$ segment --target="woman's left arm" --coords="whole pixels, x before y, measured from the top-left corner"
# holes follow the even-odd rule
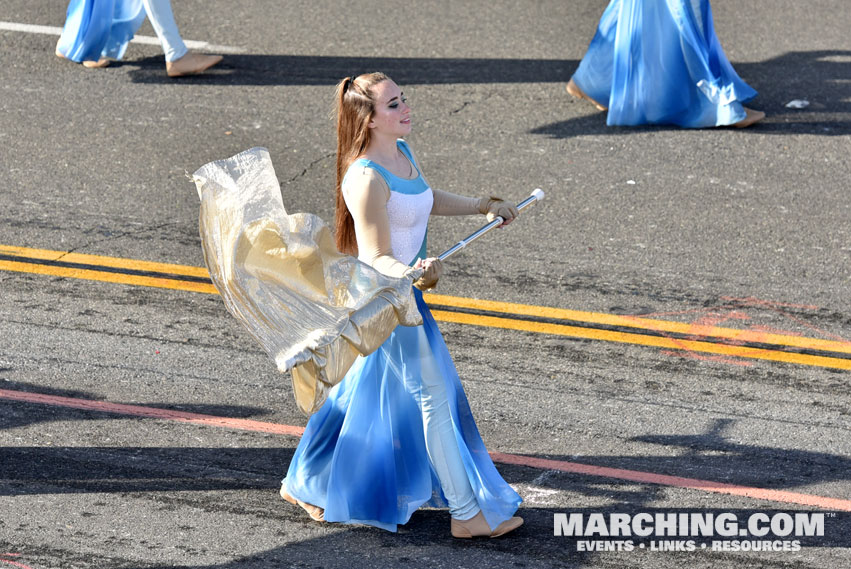
[[[480,198],[462,196],[438,189],[432,189],[434,200],[430,214],[443,216],[485,214],[490,221],[501,215],[505,221],[505,226],[520,214],[515,206],[509,202],[493,196]],[[408,148],[418,170],[422,171],[412,149]]]
[[[434,200],[431,212],[432,215],[468,215],[477,213],[487,215],[488,222],[501,216],[505,221],[502,225],[506,225],[519,215],[516,205],[496,197],[472,198],[461,196],[440,190],[432,190],[434,194]]]

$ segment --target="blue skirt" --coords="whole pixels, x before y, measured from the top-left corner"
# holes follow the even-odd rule
[[[88,61],[95,61],[102,57],[121,59],[129,42],[144,21],[146,14],[141,0],[71,0],[67,10],[66,21],[56,50],[70,60],[77,62]]]
[[[729,125],[744,119],[746,114],[742,105],[757,95],[756,91],[740,79],[726,57],[715,33],[709,0],[611,0],[602,17],[595,35],[573,78],[578,87],[594,100],[608,107],[607,125],[671,124],[693,128]]]
[[[368,356],[358,358],[342,382],[333,388],[327,401],[310,419],[290,464],[284,483],[289,493],[297,499],[324,508],[325,521],[366,524],[392,531],[409,520],[413,512],[422,506],[443,507],[447,505],[436,475],[427,455],[420,401],[421,384],[419,370],[418,335],[425,333],[435,362],[444,379],[456,438],[467,475],[482,513],[492,528],[511,517],[523,499],[498,474],[479,434],[456,370],[437,326],[419,291],[414,289],[416,300],[424,322],[420,327],[397,327],[381,347]]]

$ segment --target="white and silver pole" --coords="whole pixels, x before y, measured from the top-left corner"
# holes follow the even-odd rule
[[[493,229],[501,225],[505,221],[502,217],[498,217],[456,244],[439,255],[438,259],[443,260],[447,258],[463,248],[468,244]],[[544,199],[545,193],[540,189],[535,189],[530,196],[517,205],[518,211],[522,211],[526,208]]]

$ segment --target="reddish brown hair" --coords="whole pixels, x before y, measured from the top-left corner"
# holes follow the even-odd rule
[[[336,93],[337,143],[336,172],[336,188],[335,233],[336,245],[339,251],[348,254],[357,255],[357,246],[353,220],[344,200],[341,187],[344,175],[349,167],[366,149],[371,139],[371,132],[367,125],[373,117],[376,102],[371,89],[377,84],[389,79],[385,74],[378,72],[357,76],[356,78],[346,77],[337,85]]]

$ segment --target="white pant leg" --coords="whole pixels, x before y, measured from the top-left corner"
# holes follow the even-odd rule
[[[183,57],[188,51],[179,33],[177,25],[175,21],[170,3],[170,0],[142,0],[147,15],[162,45],[166,61],[171,62]]]
[[[448,503],[451,517],[461,520],[466,520],[475,516],[480,510],[465,470],[453,427],[444,380],[439,371],[428,344],[428,340],[424,331],[420,328],[419,339],[419,347],[422,381],[422,411],[425,430],[425,442],[430,461],[435,470]]]

